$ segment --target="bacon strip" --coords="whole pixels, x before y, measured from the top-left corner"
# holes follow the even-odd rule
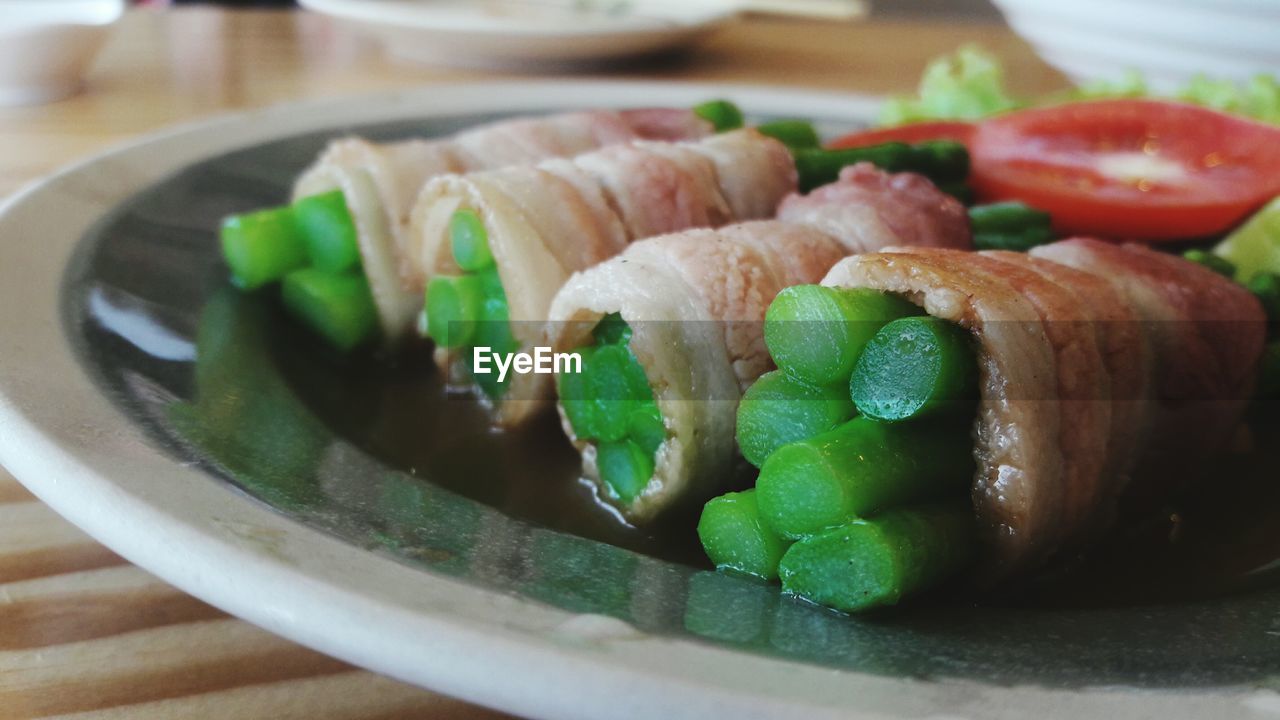
[[[808,213],[784,220],[748,222],[713,230],[692,230],[633,243],[620,255],[572,277],[556,296],[550,310],[549,339],[555,350],[564,351],[590,343],[590,329],[605,314],[619,312],[632,326],[630,346],[645,369],[670,436],[658,450],[654,477],[635,501],[620,509],[632,522],[645,523],[674,505],[702,501],[721,490],[737,458],[734,433],[737,405],[743,391],[772,366],[763,337],[764,312],[780,290],[793,285],[817,282],[837,260],[867,246],[873,236],[883,242],[909,244],[921,241],[961,248],[970,246],[968,223],[959,204],[930,186],[865,167],[847,173],[839,182],[859,185],[857,193],[833,187],[805,197],[792,195],[782,207],[804,207]],[[865,227],[888,228],[887,216],[931,215],[932,220],[901,225],[902,234],[872,234]],[[593,445],[576,439],[562,411],[563,427],[583,454],[587,476],[598,479]],[[808,221],[828,204],[840,211],[853,201],[860,212],[831,212],[819,222]],[[904,194],[897,189],[906,182],[916,189]]]
[[[969,226],[965,208],[951,196],[939,192],[932,182],[923,176],[912,173],[886,174],[867,162],[842,169],[838,181],[816,189],[807,195],[792,195],[778,208],[778,218],[790,222],[810,224],[840,238],[852,252],[870,252],[901,242],[901,238],[911,238],[910,245],[920,247],[954,247],[958,228]]]
[[[528,348],[539,344],[552,297],[572,274],[619,254],[633,240],[698,227],[712,227],[771,215],[782,198],[796,187],[795,168],[784,145],[753,130],[743,130],[685,143],[639,142],[614,146],[568,160],[554,160],[531,166],[515,166],[487,172],[443,176],[426,184],[416,204],[410,228],[411,247],[406,256],[413,269],[403,275],[424,280],[438,273],[457,272],[448,241],[448,220],[458,208],[471,208],[481,216],[507,297],[515,336]],[[548,378],[531,374],[513,377],[507,400],[498,405],[497,420],[506,426],[522,422],[550,398]],[[446,368],[459,358],[440,349],[436,360]]]
[[[976,473],[972,498],[991,551],[988,572],[994,576],[1034,566],[1054,552],[1084,543],[1110,522],[1116,500],[1135,470],[1150,468],[1153,454],[1170,463],[1183,463],[1219,448],[1233,429],[1249,397],[1265,335],[1265,319],[1257,300],[1240,286],[1193,263],[1137,246],[1116,246],[1092,240],[1068,240],[1039,248],[1027,256],[1010,253],[958,253],[946,250],[903,248],[849,258],[836,265],[823,281],[831,286],[872,288],[903,295],[921,305],[929,314],[959,323],[976,336],[981,372],[981,398],[975,432]]]
[[[420,303],[421,277],[404,277],[407,230],[414,201],[428,179],[445,174],[477,171],[575,155],[615,144],[647,140],[687,140],[709,136],[714,128],[689,110],[657,108],[619,111],[599,110],[502,121],[471,128],[451,138],[432,140],[416,139],[379,145],[356,137],[334,140],[294,184],[294,199],[341,188],[356,224],[362,257],[386,337],[396,339],[410,326]]]

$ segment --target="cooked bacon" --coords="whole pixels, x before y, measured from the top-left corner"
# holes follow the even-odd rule
[[[913,191],[904,198],[889,192],[842,192],[837,189],[804,198],[805,213],[783,220],[748,222],[711,230],[692,230],[633,243],[621,255],[571,277],[552,302],[548,329],[551,345],[562,352],[590,342],[590,327],[607,313],[620,312],[633,328],[630,346],[646,370],[671,438],[659,449],[654,478],[636,501],[620,509],[632,521],[644,523],[672,505],[701,501],[720,490],[735,461],[734,422],[740,394],[763,373],[774,368],[763,339],[763,319],[768,306],[784,287],[818,281],[835,262],[871,242],[864,228],[869,219],[887,228],[877,217],[884,205],[894,205],[885,215],[932,212],[945,200],[936,188],[920,188],[911,180]],[[916,223],[898,224],[904,234],[881,233],[877,241],[909,244],[926,234],[930,241],[969,247],[967,216],[950,214],[951,228],[936,218],[923,232]],[[838,183],[894,187],[891,177],[865,169],[844,177]],[[590,477],[596,477],[593,445],[575,439]],[[852,201],[860,211],[823,213],[825,201],[841,211]],[[567,418],[563,426],[573,439]]]
[[[1073,239],[1036,249],[1032,254],[1093,273],[1122,291],[1139,316],[1154,358],[1152,381],[1153,403],[1148,410],[1151,438],[1139,463],[1157,473],[1221,447],[1231,436],[1256,381],[1256,367],[1265,338],[1264,316],[1256,298],[1235,283],[1202,266],[1137,245],[1119,246],[1097,240]],[[1140,491],[1150,493],[1153,489],[1147,486]]]
[[[684,144],[633,143],[605,148],[599,151],[574,158],[573,163],[595,179],[617,213],[631,241],[688,228],[722,225],[732,218],[713,165],[705,158]],[[555,212],[554,208],[544,208],[542,212]]]
[[[1147,403],[1151,381],[1151,350],[1138,315],[1122,293],[1108,281],[1095,275],[1052,261],[1018,253],[987,253],[1004,257],[1014,257],[1073,294],[1077,301],[1080,318],[1092,324],[1107,376],[1106,385],[1110,394],[1110,421],[1106,454],[1099,481],[1086,506],[1092,508],[1091,517],[1082,522],[1081,539],[1086,542],[1092,534],[1108,526],[1113,517],[1117,498],[1128,483],[1129,477],[1138,460],[1137,454],[1148,433]],[[1077,400],[1099,400],[1095,392],[1090,398],[1087,390]]]
[[[837,181],[814,190],[807,195],[792,195],[778,208],[778,218],[784,221],[810,224],[840,238],[852,252],[871,252],[893,244],[906,244],[919,247],[967,247],[972,245],[965,207],[953,197],[941,192],[925,177],[912,173],[886,173],[866,162],[843,168]]]
[[[974,269],[967,253],[903,249],[899,252],[865,254],[849,258],[834,266],[822,283],[843,287],[866,287],[902,295],[922,306],[928,314],[952,321],[970,330],[979,339],[980,401],[975,431],[975,457],[978,467],[973,487],[974,508],[992,546],[994,563],[1002,567],[1021,564],[1042,553],[1061,536],[1064,461],[1060,440],[1062,420],[1058,396],[1058,363],[1037,308],[1007,280]]]
[[[961,253],[935,249],[901,248],[849,258],[834,266],[823,283],[845,287],[867,287],[903,295],[921,305],[929,314],[961,324],[976,336],[981,374],[981,397],[975,429],[975,456],[979,464],[973,487],[974,506],[990,548],[988,572],[996,576],[1034,566],[1054,552],[1084,543],[1112,520],[1115,502],[1135,469],[1150,468],[1153,453],[1167,463],[1185,463],[1219,448],[1233,429],[1250,394],[1265,335],[1265,320],[1258,302],[1240,286],[1193,263],[1137,246],[1116,246],[1089,240],[1070,240],[1043,246],[1028,256],[1003,252]],[[1185,410],[1193,405],[1197,416],[1193,424]]]
[[[622,121],[627,125],[637,138],[670,142],[702,138],[713,135],[715,130],[711,123],[687,109],[671,108],[642,108],[619,111]]]
[[[646,370],[671,438],[657,451],[655,477],[635,501],[620,509],[632,522],[646,522],[675,504],[704,500],[718,490],[734,465],[736,449],[734,434],[737,400],[750,382],[772,368],[762,336],[762,320],[768,304],[784,287],[814,281],[846,252],[839,241],[814,229],[773,221],[755,221],[717,230],[697,229],[637,242],[621,255],[573,277],[557,295],[550,309],[551,345],[562,352],[590,342],[590,328],[604,314],[620,311],[632,326],[630,347]],[[594,445],[576,440],[566,417],[562,424],[583,455],[587,477],[597,478]]]
[[[298,198],[338,189],[342,191],[356,228],[363,268],[370,285],[382,329],[388,337],[395,337],[410,323],[421,301],[403,287],[400,276],[400,258],[403,252],[403,222],[409,206],[404,193],[409,186],[420,187],[427,173],[433,174],[443,167],[457,167],[458,163],[447,147],[435,142],[414,141],[380,146],[355,137],[333,142],[314,166],[299,179],[293,195]]]
[[[695,142],[675,143],[638,142],[614,146],[566,160],[556,159],[533,165],[436,178],[425,186],[412,215],[407,278],[417,278],[419,283],[437,273],[457,271],[448,242],[448,220],[456,210],[465,206],[479,213],[489,233],[489,241],[507,296],[515,337],[528,347],[542,341],[541,329],[553,297],[570,275],[619,254],[632,240],[699,227],[712,227],[771,215],[784,196],[795,189],[795,171],[784,145],[753,130],[740,130]],[[499,403],[497,419],[503,426],[521,423],[549,398],[550,388],[543,375],[514,376],[508,397],[521,401]],[[449,366],[457,359],[446,351],[437,351],[437,362]]]
[[[482,170],[575,155],[615,144],[647,140],[682,140],[702,138],[712,133],[711,125],[688,109],[645,109],[620,111],[600,110],[501,121],[472,128],[450,138],[431,140],[416,139],[378,145],[356,137],[335,140],[299,178],[294,187],[294,199],[342,188],[357,228],[358,238],[385,335],[395,339],[408,328],[419,304],[422,278],[414,273],[414,266],[405,263],[407,230],[413,204],[426,181],[439,175]],[[360,202],[351,199],[357,185],[362,187]]]

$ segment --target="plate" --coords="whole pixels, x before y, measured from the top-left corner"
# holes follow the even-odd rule
[[[69,168],[8,200],[0,219],[0,461],[45,502],[122,556],[205,601],[300,643],[397,678],[510,712],[543,718],[763,717],[1246,717],[1279,711],[1280,592],[1268,589],[1212,601],[1088,609],[944,606],[851,619],[780,596],[776,589],[675,562],[632,537],[642,553],[590,539],[608,530],[569,526],[540,480],[557,461],[554,433],[506,442],[468,431],[468,405],[441,396],[409,358],[369,391],[358,359],[344,365],[306,345],[267,296],[241,296],[227,289],[213,228],[223,215],[285,200],[292,177],[335,134],[357,131],[376,138],[439,134],[503,115],[595,106],[690,105],[714,96],[734,99],[756,117],[809,116],[830,132],[851,127],[874,112],[874,99],[761,88],[665,84],[568,82],[443,86],[403,93],[283,106],[223,117],[147,137]],[[400,455],[377,438],[399,433],[424,451]]]
[[[416,62],[457,66],[545,68],[603,62],[670,51],[690,45],[736,19],[741,4],[735,0],[644,0],[443,0],[410,3],[403,0],[300,0],[303,7],[350,24],[382,41],[392,55]]]

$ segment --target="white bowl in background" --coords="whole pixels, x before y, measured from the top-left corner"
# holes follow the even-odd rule
[[[299,0],[303,7],[352,25],[381,40],[392,55],[412,61],[438,65],[538,69],[614,60],[671,50],[691,44],[736,18],[742,6],[739,0],[646,0],[639,2],[568,0],[433,0],[414,2],[399,0]]]
[[[1260,72],[1280,75],[1280,0],[993,0],[1013,29],[1036,49],[1043,59],[1079,82],[1116,79],[1132,68],[1143,73],[1152,89],[1166,91],[1177,88],[1199,73],[1217,79],[1243,81]]]
[[[92,61],[106,38],[108,28],[123,15],[125,0],[0,0],[0,105],[34,104],[53,101],[77,92]]]

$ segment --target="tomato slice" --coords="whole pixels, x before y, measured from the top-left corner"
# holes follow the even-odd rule
[[[1107,100],[1020,111],[980,122],[969,143],[972,166],[970,183],[981,201],[1019,200],[1052,213],[1056,230],[1064,234],[1155,241],[1197,238],[1222,234],[1280,192],[1280,128],[1185,104],[1150,100]]]
[[[912,123],[898,126],[853,132],[828,143],[829,148],[851,148],[871,146],[891,142],[917,143],[930,140],[953,140],[966,143],[975,128],[971,123],[956,121],[937,121]]]

